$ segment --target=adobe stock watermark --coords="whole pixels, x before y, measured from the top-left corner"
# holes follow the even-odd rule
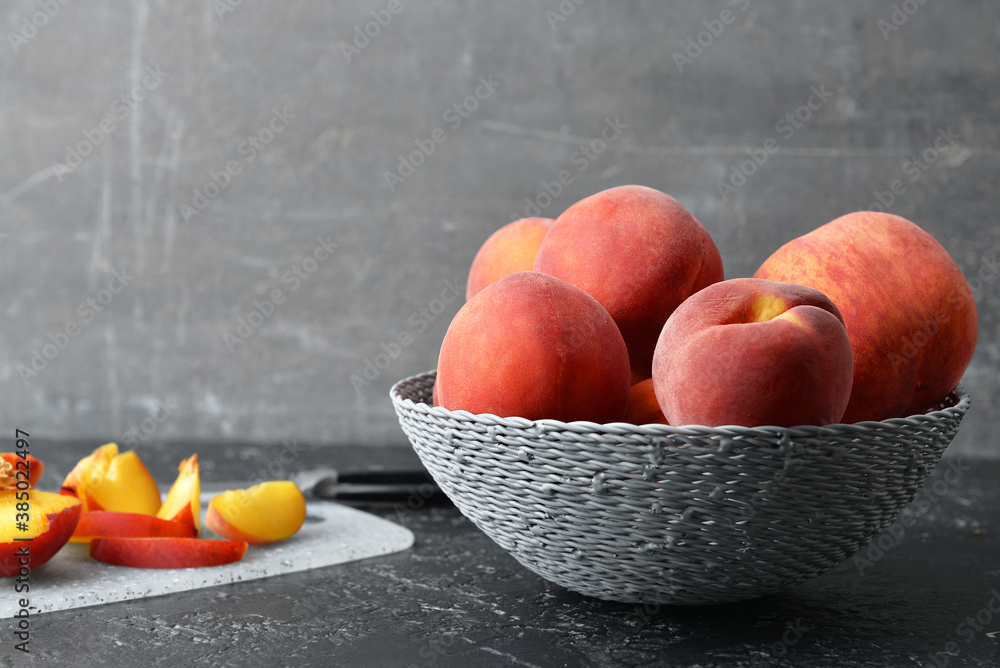
[[[116,123],[121,123],[127,120],[135,109],[146,100],[150,92],[156,90],[169,74],[161,70],[159,65],[146,65],[145,74],[137,85],[113,101],[104,117],[94,128],[82,131],[83,139],[73,145],[66,145],[66,155],[63,162],[54,161],[52,165],[53,171],[59,182],[63,181],[64,175],[74,172],[91,153],[110,135],[117,129]]]
[[[976,634],[981,633],[992,635],[998,631],[987,632],[987,628],[992,624],[1000,630],[1000,623],[996,623],[993,619],[1000,619],[1000,592],[996,587],[989,592],[990,597],[982,607],[974,613],[969,615],[955,627],[955,634],[964,640],[966,645],[971,644],[976,638]],[[948,641],[942,651],[928,653],[930,661],[928,665],[937,668],[945,668],[950,665],[952,660],[960,655],[962,646],[954,641]]]
[[[932,314],[920,322],[911,334],[903,336],[901,347],[897,350],[888,351],[886,356],[894,371],[898,372],[901,367],[912,362],[919,351],[935,341],[934,335],[946,324],[950,321],[955,311],[965,306],[965,296],[956,289],[952,289],[945,298],[947,306],[936,309]],[[981,296],[983,287],[995,278],[1000,271],[995,252],[988,257],[985,255],[981,256],[980,263],[976,272],[968,281],[975,301]]]
[[[139,424],[131,427],[122,434],[117,442],[125,448],[134,448],[147,442],[150,437],[158,428],[162,424],[179,411],[179,404],[173,398],[168,398],[165,402],[160,400],[155,401],[150,415],[142,420]]]
[[[876,22],[885,42],[889,40],[890,35],[902,28],[909,20],[928,0],[903,0],[903,2],[892,5],[892,10],[888,20],[881,18]]]
[[[555,10],[549,9],[545,10],[545,17],[549,24],[552,31],[556,31],[560,24],[566,22],[576,11],[578,7],[586,3],[587,0],[561,0]]]
[[[906,177],[909,182],[914,183],[919,180],[935,163],[950,152],[961,138],[961,134],[954,131],[950,125],[946,129],[938,128],[933,144],[919,153],[912,156],[901,164],[902,177]],[[868,210],[880,212],[886,212],[896,201],[900,197],[908,192],[908,187],[902,178],[894,178],[885,191],[877,189],[872,193],[875,199],[868,206]]]
[[[771,477],[760,486],[759,492],[752,495],[748,503],[739,507],[739,518],[741,522],[754,518],[757,514],[760,506],[772,499],[777,487],[780,486],[801,468],[803,464],[803,460],[799,458],[787,458],[781,470],[776,471]],[[791,445],[791,439],[785,441],[784,436],[781,445]],[[750,535],[749,531],[744,527],[744,531]]]
[[[745,148],[748,158],[732,166],[728,180],[717,180],[716,187],[723,201],[727,201],[729,196],[737,193],[759,169],[765,165],[771,156],[779,151],[781,146],[778,140],[770,136],[759,148]],[[833,93],[825,89],[825,84],[811,86],[809,95],[804,103],[778,120],[774,127],[784,141],[790,140],[796,132],[812,120],[815,114],[833,97]]]
[[[230,353],[235,352],[236,348],[246,342],[276,311],[278,307],[286,301],[287,295],[282,289],[277,287],[272,289],[268,296],[261,299],[254,299],[252,308],[246,315],[237,318],[235,327],[232,333],[227,330],[223,332],[222,337]],[[339,246],[327,234],[326,238],[318,237],[311,253],[281,273],[280,278],[281,283],[287,286],[290,293],[296,292],[318,269],[321,264],[331,257]]]
[[[426,305],[412,312],[406,321],[410,328],[401,331],[393,340],[381,343],[379,347],[381,351],[373,356],[365,359],[361,371],[350,376],[349,381],[359,396],[363,394],[363,388],[370,386],[392,363],[400,357],[404,349],[409,347],[434,322],[447,310],[447,305],[464,299],[466,287],[465,282],[458,276],[453,280],[444,279],[440,294]]]
[[[58,15],[62,6],[68,5],[72,0],[37,0],[40,9],[29,16],[21,16],[17,23],[21,29],[17,32],[8,32],[8,40],[15,54],[34,37]]]
[[[877,535],[865,549],[852,557],[852,562],[858,570],[859,576],[864,576],[866,570],[872,567],[901,542],[906,534],[906,529],[913,527],[917,521],[928,513],[938,504],[972,467],[963,464],[961,458],[948,461],[948,468],[942,475],[924,485],[917,493],[907,507],[902,510],[894,523]]]
[[[293,473],[290,467],[305,449],[294,440],[285,439],[280,445],[280,451],[269,453],[267,465],[262,467],[247,480],[250,487],[271,480],[285,480],[291,478]]]
[[[721,36],[728,26],[734,23],[737,17],[731,9],[724,9],[719,14],[717,18],[707,19],[702,22],[705,28],[694,36],[687,37],[683,52],[675,50],[671,55],[679,73],[683,73],[685,66],[692,64]],[[749,6],[749,0],[730,0],[730,4],[741,12],[745,12]]]
[[[212,0],[213,8],[219,20],[224,21],[227,14],[233,12],[236,8],[242,4],[243,0]]]
[[[124,265],[119,269],[111,271],[111,276],[104,287],[78,304],[76,312],[80,319],[79,323],[75,320],[70,320],[61,328],[46,334],[49,342],[31,350],[31,358],[28,365],[18,363],[17,370],[26,387],[30,378],[36,377],[69,345],[70,341],[80,335],[111,303],[131,282],[135,280],[135,276],[127,273]]]
[[[436,151],[437,147],[448,140],[449,136],[442,126],[432,130],[427,138],[413,140],[417,148],[406,155],[400,154],[396,171],[385,170],[382,176],[391,193],[417,170]],[[492,73],[485,77],[481,76],[478,79],[479,84],[469,96],[447,108],[442,115],[442,119],[449,127],[452,132],[457,131],[472,114],[479,109],[481,103],[489,99],[503,83],[499,80],[495,80]]]
[[[389,0],[384,8],[370,11],[372,18],[362,25],[356,25],[354,29],[354,35],[351,42],[341,41],[339,47],[348,63],[370,45],[372,41],[381,35],[382,31],[390,25],[394,16],[400,14],[404,8],[401,0]]]
[[[521,218],[538,217],[562,194],[563,190],[574,182],[576,176],[585,172],[593,161],[607,150],[610,144],[621,136],[630,126],[620,121],[617,115],[612,119],[605,117],[600,136],[583,143],[570,155],[569,164],[576,168],[575,172],[569,169],[561,170],[552,181],[541,181],[538,193],[534,198],[525,198],[524,214],[515,212],[511,216],[511,222]]]
[[[792,622],[787,622],[783,633],[780,639],[772,644],[771,649],[771,655],[778,657],[783,657],[787,654],[789,649],[798,643],[805,634],[813,628],[805,625],[801,619],[797,619]]]
[[[223,169],[216,171],[209,171],[209,178],[200,186],[194,188],[190,204],[181,202],[178,206],[180,214],[186,222],[198,215],[208,207],[213,200],[220,196],[236,176],[242,173],[244,165],[251,163],[288,127],[290,121],[296,118],[295,103],[286,103],[281,110],[272,107],[272,116],[267,123],[255,133],[249,135],[238,145],[237,152],[243,159],[228,161]]]

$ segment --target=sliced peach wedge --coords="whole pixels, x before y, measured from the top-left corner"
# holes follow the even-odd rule
[[[193,454],[190,458],[183,460],[179,466],[179,473],[166,498],[156,515],[159,518],[187,524],[193,527],[196,536],[200,531],[200,468],[197,454]]]
[[[151,538],[100,538],[90,542],[90,557],[108,564],[138,568],[187,568],[217,566],[239,561],[244,555],[248,546],[246,542],[176,537],[155,537]]]
[[[196,533],[194,527],[187,523],[162,519],[154,516],[136,513],[128,513],[112,511],[90,511],[82,514],[71,539],[75,543],[88,543],[94,539],[103,538],[195,537]]]
[[[210,501],[206,517],[206,526],[220,536],[235,541],[244,541],[251,544],[261,544],[282,540],[295,534],[303,525],[306,514],[306,503],[303,495],[295,483],[288,481],[273,481],[263,483],[244,490],[230,490],[216,496]]]
[[[160,493],[155,481],[135,452],[129,451],[119,454],[116,443],[109,443],[97,449],[90,455],[82,459],[67,476],[62,485],[59,493],[80,498],[84,511],[104,510],[155,515],[161,506]]]
[[[18,575],[22,568],[34,569],[46,563],[66,544],[73,532],[80,517],[81,505],[79,500],[68,496],[31,489],[18,489],[13,465],[0,458],[0,578]]]

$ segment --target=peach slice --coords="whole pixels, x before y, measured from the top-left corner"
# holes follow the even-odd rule
[[[34,456],[26,455],[22,457],[20,453],[12,452],[0,453],[0,458],[14,466],[15,472],[20,471],[28,475],[28,481],[29,487],[34,487],[44,471],[44,464]]]
[[[288,481],[273,481],[263,483],[244,490],[230,490],[216,496],[210,501],[206,517],[206,526],[219,535],[234,541],[244,541],[251,544],[260,544],[282,540],[295,534],[303,525],[306,514],[306,503],[303,495],[295,483]]]
[[[145,538],[98,538],[90,542],[90,556],[99,561],[114,565],[138,568],[164,569],[171,568],[189,568],[215,566],[236,562],[243,558],[248,546],[246,542],[179,537],[149,537]]]
[[[87,501],[83,486],[83,480],[87,473],[92,467],[95,459],[99,453],[106,451],[110,451],[113,457],[117,455],[117,445],[114,443],[109,443],[98,448],[91,454],[81,459],[67,475],[62,484],[59,493],[79,498],[84,505],[83,512],[87,512]]]
[[[160,537],[195,537],[196,533],[194,527],[187,523],[162,519],[151,515],[110,511],[90,511],[82,514],[70,541],[76,543],[86,543],[99,538]]]
[[[35,490],[17,490],[13,466],[5,460],[0,460],[0,578],[18,575],[23,567],[32,570],[46,563],[66,544],[73,532],[80,517],[81,505],[79,500],[68,496]]]
[[[178,468],[179,473],[164,502],[156,514],[159,518],[183,523],[193,527],[196,535],[200,530],[200,467],[198,461],[198,455],[194,454],[189,458],[182,461]]]
[[[102,510],[137,513],[155,515],[161,506],[160,493],[155,481],[135,452],[129,451],[119,454],[116,443],[109,443],[99,448],[91,455],[82,459],[67,476],[59,493],[75,496],[83,502],[83,512]]]

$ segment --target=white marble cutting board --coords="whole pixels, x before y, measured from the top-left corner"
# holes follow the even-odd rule
[[[31,573],[29,598],[31,614],[91,606],[118,601],[140,599],[242,581],[259,579],[383,555],[408,549],[414,543],[414,535],[408,529],[365,512],[331,502],[311,501],[307,505],[307,521],[294,537],[268,545],[251,545],[241,562],[222,566],[185,569],[136,569],[105,564],[90,558],[86,544],[67,544],[50,562]],[[0,617],[9,618],[19,609],[14,578],[0,578]],[[213,493],[204,493],[202,501],[204,527],[204,510]],[[215,537],[203,528],[203,537]]]

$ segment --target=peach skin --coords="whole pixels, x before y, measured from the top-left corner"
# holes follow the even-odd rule
[[[629,185],[605,190],[573,204],[557,219],[539,247],[534,269],[564,280],[586,291],[607,309],[618,326],[628,348],[631,366],[638,380],[650,377],[653,352],[660,332],[669,315],[688,297],[708,285],[723,280],[723,268],[720,254],[704,226],[674,198],[648,187]]]
[[[537,252],[543,238],[555,221],[547,218],[524,218],[505,225],[492,234],[479,249],[472,263],[466,287],[466,302],[485,287],[502,277],[516,272],[532,270]]]
[[[242,559],[248,547],[248,543],[223,540],[177,537],[151,537],[147,538],[98,538],[90,541],[90,556],[99,561],[113,565],[154,569],[208,567],[232,563]]]
[[[187,523],[161,519],[151,515],[110,511],[90,511],[82,514],[71,539],[75,543],[89,543],[92,539],[114,537],[120,538],[137,537],[196,537],[195,528]]]
[[[841,217],[780,247],[756,272],[755,277],[804,285],[822,291],[836,304],[843,317],[854,352],[854,377],[852,395],[843,419],[847,423],[907,416],[925,412],[944,398],[958,384],[974,353],[978,330],[976,303],[967,280],[945,249],[925,231],[904,218],[887,213],[855,212]]]
[[[621,421],[632,424],[640,425],[657,423],[662,424],[668,424],[660,408],[655,394],[653,380],[649,378],[634,384],[631,388],[625,413]]]
[[[459,310],[445,334],[439,355],[436,385],[439,404],[448,409],[536,419],[548,418],[565,421],[584,420],[601,423],[619,421],[624,412],[630,387],[629,357],[622,336],[608,312],[588,293],[556,277],[536,272],[520,272],[506,276],[486,287]]]
[[[772,426],[825,425],[840,421],[850,396],[853,371],[851,345],[837,307],[820,291],[796,285],[744,278],[717,283],[693,295],[672,314],[663,329],[653,358],[653,383],[659,404],[670,425],[743,426]]]

